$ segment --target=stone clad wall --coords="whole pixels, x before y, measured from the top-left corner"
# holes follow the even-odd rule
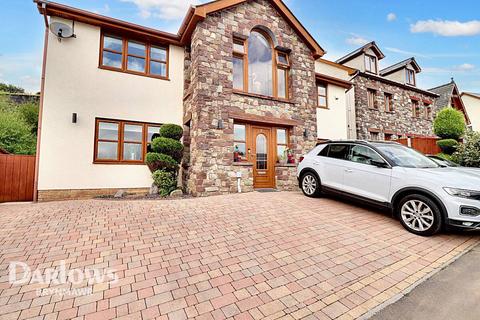
[[[425,114],[425,110],[423,101],[434,101],[434,97],[419,93],[419,92],[406,89],[359,75],[353,79],[355,86],[356,123],[357,129],[357,138],[366,140],[370,139],[368,129],[373,128],[381,130],[380,139],[384,139],[384,132],[393,132],[398,135],[411,134],[433,136],[433,121],[436,109],[432,103],[432,119],[426,119]],[[376,101],[378,108],[374,109],[369,108],[367,102],[367,89],[373,89],[377,91]],[[393,102],[394,112],[388,112],[385,111],[384,93],[391,93],[394,97]],[[413,117],[412,96],[420,99],[419,104],[421,108],[421,117],[417,118]]]
[[[192,118],[190,126],[190,151],[186,183],[187,191],[194,195],[205,195],[237,192],[236,172],[241,171],[243,190],[253,190],[252,167],[236,166],[233,162],[233,120],[230,115],[232,112],[287,119],[297,120],[300,124],[290,129],[290,142],[297,159],[316,144],[316,92],[314,60],[309,49],[272,6],[265,0],[247,2],[208,16],[205,20],[198,24],[193,34],[191,45],[190,61],[186,65],[186,70],[190,70],[189,87],[184,90],[191,93],[184,103],[185,114],[191,112]],[[290,92],[290,102],[283,102],[270,98],[259,98],[233,92],[233,65],[232,61],[233,41],[233,34],[237,33],[248,36],[253,27],[264,26],[271,30],[276,38],[277,45],[291,49]],[[284,189],[291,188],[288,183],[283,182],[278,186]],[[223,120],[223,128],[218,128],[218,119]],[[304,137],[305,129],[308,136]]]

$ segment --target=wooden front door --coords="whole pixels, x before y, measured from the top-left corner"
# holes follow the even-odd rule
[[[272,129],[267,127],[252,127],[252,146],[253,168],[254,188],[275,188],[275,157],[272,142]]]

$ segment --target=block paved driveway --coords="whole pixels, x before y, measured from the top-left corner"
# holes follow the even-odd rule
[[[297,192],[255,193],[169,201],[108,201],[98,200],[0,206],[0,319],[111,319],[115,318],[136,319],[226,319],[315,319],[356,318],[401,292],[432,271],[441,267],[477,243],[477,237],[467,234],[441,235],[427,239],[410,234],[386,214],[328,199],[309,199]],[[68,270],[79,268],[115,268],[120,279],[117,283],[92,284],[86,281],[76,287],[89,287],[94,294],[83,296],[37,295],[49,288],[48,284],[11,285],[8,281],[8,264],[12,261],[24,261],[33,269],[59,266],[61,260],[65,260]],[[50,284],[50,288],[67,288],[71,285]]]

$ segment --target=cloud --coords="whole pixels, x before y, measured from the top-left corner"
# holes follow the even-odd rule
[[[40,87],[40,83],[42,60],[42,51],[37,52],[16,54],[8,54],[0,55],[0,77],[2,82],[16,85],[22,87],[28,92],[38,92]]]
[[[408,56],[413,56],[426,58],[430,57],[428,55],[416,52],[404,50],[398,48],[392,47],[386,47],[385,50],[388,51]]]
[[[397,18],[396,14],[394,13],[389,13],[387,16],[387,21],[391,22],[396,20]]]
[[[431,33],[446,37],[463,36],[472,36],[480,34],[480,20],[474,20],[466,22],[453,21],[445,20],[425,20],[423,21],[418,21],[410,26],[410,31],[413,33]]]
[[[182,18],[185,16],[190,5],[195,5],[206,1],[202,0],[119,0],[121,1],[135,4],[139,10],[140,16],[146,19],[151,17],[158,18],[166,20],[177,20]]]
[[[457,70],[462,71],[470,71],[475,69],[476,68],[475,65],[467,63],[466,63],[456,66]]]
[[[101,8],[99,9],[95,9],[91,10],[91,11],[97,14],[106,15],[110,12],[110,6],[107,4],[106,4]]]
[[[443,74],[464,73],[468,73],[474,71],[476,71],[476,66],[472,64],[466,63],[449,67],[428,67],[422,68],[422,71],[426,73],[437,74]]]
[[[425,58],[429,59],[438,58],[475,58],[480,57],[480,53],[460,53],[456,52],[448,53],[423,53],[405,50],[393,47],[386,47],[385,50],[388,51],[399,54],[412,57],[410,56]]]
[[[346,43],[356,46],[362,46],[370,42],[370,41],[358,35],[352,34],[352,36],[346,39]]]

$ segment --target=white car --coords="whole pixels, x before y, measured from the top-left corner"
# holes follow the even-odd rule
[[[455,226],[470,229],[480,229],[480,171],[464,171],[449,167],[442,167],[419,152],[397,143],[387,142],[344,141],[332,141],[319,145],[301,159],[297,175],[300,188],[307,197],[316,197],[324,192],[344,195],[373,204],[389,208],[407,230],[418,235],[427,236],[435,234],[445,226]]]

